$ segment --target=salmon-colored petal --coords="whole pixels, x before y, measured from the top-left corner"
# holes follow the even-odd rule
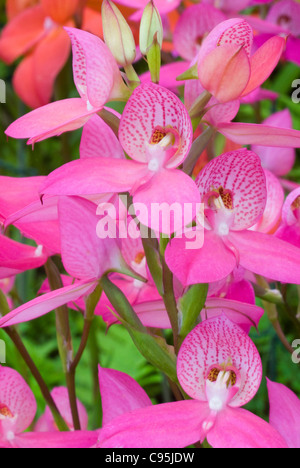
[[[53,93],[54,83],[59,72],[60,72],[67,60],[71,49],[71,44],[67,33],[61,28],[54,28],[37,46],[33,55],[34,77],[37,93],[43,105],[49,104]]]
[[[0,58],[7,63],[11,63],[17,58],[25,53],[41,39],[47,32],[44,27],[45,15],[40,5],[37,5],[22,12],[6,25],[2,31],[0,42]]]
[[[40,108],[43,104],[43,102],[39,96],[35,81],[34,70],[34,58],[33,53],[30,53],[22,60],[16,69],[13,78],[13,86],[16,93],[23,102],[29,107],[33,109]]]
[[[270,39],[257,50],[250,60],[251,68],[251,74],[249,82],[243,93],[244,97],[245,96],[264,83],[273,71],[277,65],[281,57],[285,47],[286,39],[282,37],[276,36]]]
[[[74,15],[79,6],[80,0],[41,0],[40,2],[46,16],[51,17],[55,22],[63,24]]]

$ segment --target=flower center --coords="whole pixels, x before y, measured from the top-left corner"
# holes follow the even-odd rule
[[[285,14],[282,14],[282,15],[278,17],[277,22],[278,25],[283,27],[287,27],[291,24],[292,20],[291,17]]]
[[[167,131],[166,131],[160,127],[157,127],[154,131],[152,135],[150,140],[150,144],[154,145],[160,143],[167,134]]]
[[[134,262],[139,265],[140,265],[143,260],[145,256],[144,252],[138,252],[135,258]]]
[[[239,387],[239,373],[232,364],[231,359],[228,359],[226,363],[219,365],[213,365],[208,371],[206,382],[206,393],[209,405],[212,412],[217,412],[221,411],[234,396],[237,392]]]
[[[10,418],[11,419],[14,417],[12,413],[9,408],[5,405],[4,404],[0,404],[0,420],[6,419]]]

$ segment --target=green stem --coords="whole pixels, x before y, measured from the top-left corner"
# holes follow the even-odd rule
[[[178,317],[178,312],[176,300],[174,292],[173,283],[173,275],[166,263],[164,258],[162,258],[163,272],[163,298],[166,309],[171,323],[173,335],[174,345],[176,356],[178,353],[179,349],[178,334],[179,336]]]
[[[74,428],[76,430],[81,430],[77,404],[75,382],[75,372],[71,371],[71,367],[73,359],[73,350],[71,333],[69,321],[69,315],[67,306],[64,305],[57,308],[55,312],[56,318],[56,324],[58,348],[62,363],[65,375],[69,398]],[[63,286],[59,271],[50,257],[45,265],[45,268],[51,290],[56,290],[62,288]]]
[[[44,380],[34,362],[28,352],[19,335],[15,329],[11,327],[4,328],[4,330],[10,338],[19,352],[32,374],[38,384],[42,394],[52,414],[54,419],[57,426],[60,431],[70,431],[66,423],[62,417],[52,397]]]

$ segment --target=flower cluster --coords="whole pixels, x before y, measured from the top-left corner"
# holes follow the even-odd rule
[[[250,329],[260,329],[261,319],[270,320],[287,353],[294,350],[285,334],[277,305],[287,308],[291,321],[290,332],[296,339],[300,316],[287,302],[287,290],[300,292],[300,186],[287,177],[297,163],[295,148],[300,148],[300,130],[294,130],[290,110],[279,108],[265,120],[261,115],[255,123],[241,118],[249,108],[258,114],[263,100],[276,104],[277,94],[262,87],[282,60],[299,64],[300,4],[293,0],[270,2],[245,0],[203,1],[197,4],[165,0],[150,1],[120,0],[118,8],[111,0],[103,0],[101,14],[94,2],[75,0],[44,0],[27,2],[7,1],[8,22],[0,35],[0,58],[8,64],[23,55],[12,80],[17,93],[32,110],[10,124],[5,136],[28,141],[29,146],[82,128],[79,159],[70,154],[69,161],[45,176],[15,178],[2,175],[0,181],[0,327],[11,338],[40,387],[47,404],[45,413],[36,421],[37,401],[21,374],[9,367],[0,367],[0,447],[27,448],[183,448],[194,444],[216,448],[300,448],[300,401],[287,386],[267,380],[270,404],[269,422],[242,407],[253,400],[260,387],[265,370]],[[97,315],[110,327],[117,324],[126,329],[138,350],[150,364],[167,376],[174,394],[168,403],[154,404],[136,381],[123,372],[98,366],[103,418],[102,426],[89,430],[87,411],[76,396],[75,375]],[[25,346],[16,325],[30,322],[55,310],[58,345],[67,387],[56,387],[50,392]],[[42,281],[35,298],[23,304],[15,293],[14,277],[44,266]],[[78,96],[65,93],[65,99],[51,102],[57,76],[67,62],[72,47],[74,81]],[[78,349],[74,350],[70,321],[74,311],[85,318]],[[135,71],[146,62],[149,70],[142,74]],[[14,237],[18,230],[29,243]]]

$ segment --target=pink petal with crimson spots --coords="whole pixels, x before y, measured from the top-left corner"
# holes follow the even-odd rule
[[[240,258],[240,265],[254,273],[261,275],[276,281],[294,284],[300,284],[300,249],[292,245],[273,236],[253,231],[245,231],[236,233],[231,232],[229,239],[239,252]]]
[[[73,70],[74,80],[78,91],[81,97],[88,102],[95,108],[101,108],[109,99],[113,97],[114,91],[120,87],[123,82],[116,62],[109,49],[100,38],[80,29],[72,28],[65,28],[71,38],[73,55]]]
[[[145,84],[138,87],[134,92],[125,107],[121,120],[119,131],[119,138],[122,146],[129,156],[138,161],[143,162],[147,162],[146,151],[146,146],[151,140],[153,134],[157,127],[159,127],[168,131],[168,128],[176,130],[180,138],[180,145],[176,153],[166,165],[166,167],[171,168],[177,167],[183,162],[187,155],[191,146],[193,136],[191,122],[187,110],[179,99],[170,91],[160,86],[153,84]]]
[[[99,435],[98,448],[183,448],[200,440],[202,429],[202,424],[208,415],[210,411],[207,403],[196,401],[181,401],[179,402],[167,403],[136,410],[119,417],[102,429]]]
[[[88,122],[84,125],[82,135],[80,147],[80,158],[100,157],[104,157],[118,159],[125,159],[124,152],[117,138],[111,128],[97,115],[92,116]]]
[[[183,342],[178,355],[177,372],[180,383],[189,396],[198,400],[203,401],[207,400],[205,387],[209,369],[212,365],[221,365],[231,360],[232,364],[240,374],[241,380],[239,390],[233,398],[228,404],[232,407],[236,407],[243,406],[253,398],[257,391],[260,385],[262,376],[262,366],[260,356],[253,342],[248,336],[239,326],[232,322],[224,315],[207,320],[196,326]]]
[[[201,47],[198,58],[198,64],[200,64],[205,56],[219,46],[224,45],[230,45],[232,44],[244,48],[249,58],[251,52],[253,40],[253,32],[251,27],[243,18],[234,18],[224,21],[215,27],[206,38]]]
[[[174,47],[177,53],[186,60],[191,61],[193,60],[199,51],[202,42],[205,37],[213,28],[226,19],[225,15],[219,10],[210,5],[198,4],[192,6],[184,11],[180,16],[174,32]]]
[[[35,398],[31,390],[21,375],[14,370],[8,367],[4,367],[0,366],[0,415],[4,412],[6,406],[7,411],[12,416],[2,420],[0,418],[0,434],[6,439],[5,428],[15,434],[18,434],[26,430],[30,425],[34,419],[37,407]],[[10,419],[16,417],[15,421]]]
[[[214,448],[288,448],[285,441],[277,431],[272,426],[262,419],[248,411],[240,408],[227,408],[218,414],[215,424],[206,437],[208,441]]]
[[[54,102],[33,111],[23,116],[9,126],[5,133],[9,137],[24,139],[29,138],[28,144],[32,144],[54,136],[58,136],[65,132],[74,130],[83,126],[96,111],[96,109],[88,110],[85,101],[79,98],[72,98],[65,100]]]
[[[288,388],[282,384],[273,382],[267,379],[267,383],[270,403],[270,423],[281,435],[286,441],[290,449],[291,448],[300,448],[300,401],[296,394],[294,393]]]
[[[99,383],[101,396],[103,416],[103,426],[105,426],[118,417],[136,409],[147,407],[152,405],[151,400],[143,389],[135,380],[125,373],[112,369],[106,369],[99,366],[98,368],[99,376]]]
[[[221,187],[225,190],[229,191],[232,201],[232,208],[234,211],[234,221],[231,229],[236,230],[242,230],[251,227],[262,215],[265,208],[267,195],[265,174],[258,156],[254,153],[245,149],[241,149],[230,153],[226,153],[211,161],[199,174],[196,180],[202,201],[203,201],[206,194],[210,193],[213,189],[217,190]]]
[[[179,280],[183,286],[200,283],[208,283],[221,280],[229,275],[236,266],[237,260],[234,254],[226,248],[221,238],[211,231],[204,231],[204,244],[200,249],[199,247],[187,249],[187,243],[195,242],[195,239],[188,238],[185,236],[172,239],[166,250],[166,261],[170,269]]]

